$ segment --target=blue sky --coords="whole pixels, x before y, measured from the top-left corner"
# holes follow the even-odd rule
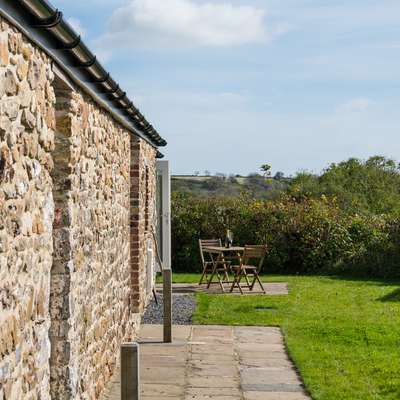
[[[174,174],[204,171],[244,174],[255,171],[264,163],[270,163],[275,171],[282,171],[289,175],[301,170],[318,172],[331,163],[351,157],[365,158],[378,154],[400,159],[400,1],[392,0],[93,0],[73,3],[69,0],[53,0],[53,5],[58,6],[83,35],[86,42],[102,59],[107,68],[169,144],[164,153],[171,162]]]

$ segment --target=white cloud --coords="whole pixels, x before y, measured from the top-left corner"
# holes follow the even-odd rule
[[[372,100],[364,97],[357,97],[359,98],[354,98],[338,106],[337,109],[338,112],[363,112],[368,110],[374,103]]]
[[[78,34],[81,35],[82,38],[86,36],[87,32],[86,30],[79,19],[74,18],[70,17],[72,18],[68,18],[67,21]]]
[[[266,29],[265,20],[266,13],[263,9],[250,6],[238,6],[231,3],[221,3],[209,2],[197,3],[193,0],[129,0],[129,2],[115,11],[111,17],[108,30],[100,40],[98,44],[109,49],[138,47],[143,48],[177,48],[237,46],[252,43],[262,43],[288,31],[289,27],[283,23]]]

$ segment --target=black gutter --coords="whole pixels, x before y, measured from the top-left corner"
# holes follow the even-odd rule
[[[63,14],[45,0],[0,0],[0,10],[5,17],[18,25],[31,40],[40,45],[75,82],[86,88],[90,95],[94,96],[104,104],[106,102],[109,110],[120,122],[122,117],[135,134],[145,139],[155,147],[167,145],[167,143],[150,124],[129,99],[126,94],[111,77],[84,43],[81,38],[63,18]]]

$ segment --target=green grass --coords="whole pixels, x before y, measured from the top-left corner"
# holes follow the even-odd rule
[[[341,400],[400,399],[400,283],[396,282],[327,277],[287,277],[275,276],[268,279],[274,281],[288,281],[290,286],[290,296],[238,296],[197,294],[198,306],[194,316],[194,323],[207,324],[281,326],[289,353],[299,370],[307,388],[315,400]],[[199,276],[195,274],[174,275],[174,282],[198,282]],[[257,310],[258,307],[267,307],[267,310]]]

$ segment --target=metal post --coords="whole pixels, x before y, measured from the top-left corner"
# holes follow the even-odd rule
[[[171,269],[163,269],[163,294],[164,316],[164,321],[163,331],[164,343],[172,343],[172,273]]]
[[[160,248],[159,248],[163,263],[163,268],[171,268],[171,185],[169,161],[163,160],[157,162],[157,170],[159,171],[161,178],[161,212],[160,219],[161,237]]]
[[[139,345],[136,343],[126,343],[121,345],[121,400],[140,400],[139,377]]]

